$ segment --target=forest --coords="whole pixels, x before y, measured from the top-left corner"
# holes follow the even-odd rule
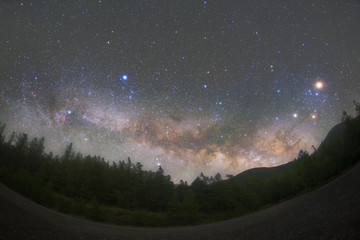
[[[5,136],[5,123],[0,128],[0,181],[6,185],[38,203],[61,212],[83,218],[114,224],[140,226],[175,226],[200,224],[223,220],[247,214],[267,207],[312,190],[330,181],[356,163],[360,158],[360,103],[354,103],[357,116],[353,117],[344,112],[342,122],[333,128],[317,150],[311,154],[305,151],[300,151],[298,157],[287,164],[272,168],[262,168],[249,170],[236,176],[228,176],[225,181],[220,174],[210,177],[201,174],[191,184],[181,181],[177,184],[173,183],[170,176],[164,174],[164,170],[160,166],[157,171],[146,171],[139,162],[133,162],[129,159],[115,162],[109,162],[98,156],[84,156],[73,151],[73,145],[69,143],[62,156],[55,156],[51,153],[45,153],[44,148],[45,138],[37,138],[29,139],[28,135],[23,133]]]

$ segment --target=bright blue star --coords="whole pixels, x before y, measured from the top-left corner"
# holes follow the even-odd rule
[[[127,81],[128,79],[128,75],[125,74],[121,76],[121,78],[123,81]]]
[[[209,85],[205,84],[204,83],[203,88],[207,88],[208,86]]]

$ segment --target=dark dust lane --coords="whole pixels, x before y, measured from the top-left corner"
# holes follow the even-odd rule
[[[326,185],[312,192],[256,213],[230,220],[212,224],[197,226],[177,228],[145,228],[125,227],[102,224],[70,217],[42,207],[23,197],[0,184],[0,239],[47,239],[140,239],[204,239],[208,240],[213,239],[355,239],[360,239],[360,163],[343,175]]]

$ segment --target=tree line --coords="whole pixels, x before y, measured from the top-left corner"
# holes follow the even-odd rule
[[[29,139],[28,134],[13,134],[8,137],[4,135],[5,125],[0,126],[0,181],[39,203],[62,212],[85,217],[93,220],[141,226],[162,226],[196,224],[221,220],[243,215],[269,206],[283,200],[313,189],[330,180],[357,162],[360,158],[360,104],[355,103],[355,107],[358,117],[352,117],[344,113],[342,123],[333,129],[333,135],[324,141],[316,152],[310,154],[302,150],[296,159],[282,168],[283,170],[277,174],[267,177],[259,171],[244,178],[237,176],[230,176],[224,181],[219,173],[213,177],[208,177],[201,173],[191,184],[181,181],[177,184],[172,183],[170,175],[165,175],[161,165],[157,171],[145,171],[139,162],[135,163],[128,159],[111,163],[98,156],[84,156],[80,153],[74,152],[72,143],[68,145],[61,156],[55,156],[51,153],[44,153],[44,138],[37,138]]]

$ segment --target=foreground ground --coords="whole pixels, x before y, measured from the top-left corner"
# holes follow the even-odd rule
[[[326,185],[314,191],[264,210],[245,216],[226,221],[206,225],[176,228],[145,228],[125,227],[102,224],[70,217],[43,207],[25,198],[9,189],[0,183],[0,240],[23,239],[68,239],[85,239],[89,240],[96,239],[202,239],[210,240],[215,239],[350,239],[360,239],[360,163],[338,178]]]

